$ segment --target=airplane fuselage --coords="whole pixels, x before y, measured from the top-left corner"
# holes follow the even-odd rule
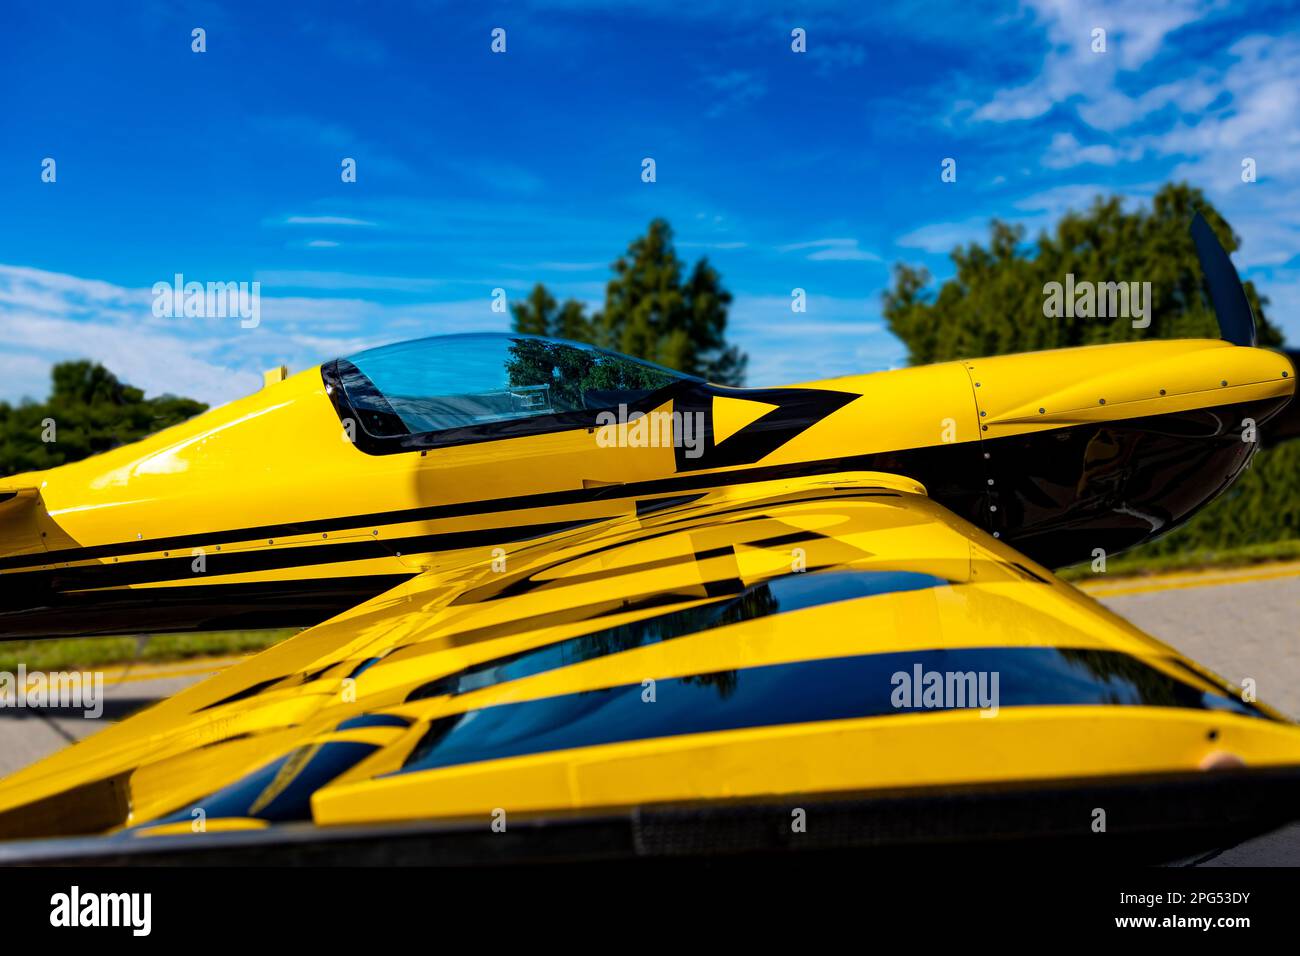
[[[1294,371],[1283,355],[1210,339],[1118,344],[954,362],[770,389],[732,389],[683,377],[617,413],[618,405],[423,433],[390,434],[350,406],[345,362],[315,367],[144,440],[86,460],[0,481],[0,636],[4,639],[312,625],[428,568],[508,560],[512,545],[601,521],[636,516],[711,488],[788,476],[866,470],[902,475],[923,484],[931,498],[1047,566],[1058,567],[1128,548],[1178,525],[1240,475],[1257,447],[1251,427],[1276,413],[1294,393]],[[688,418],[695,433],[665,443],[662,431],[637,435],[637,413],[670,415],[669,435]],[[511,401],[533,401],[523,389]]]

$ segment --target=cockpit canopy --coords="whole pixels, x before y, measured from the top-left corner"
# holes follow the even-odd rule
[[[356,353],[327,367],[327,383],[331,377],[366,435],[378,439],[451,432],[472,435],[493,424],[553,418],[560,424],[620,406],[636,404],[659,390],[691,376],[590,345],[521,334],[473,333],[423,338]],[[491,429],[503,433],[520,433],[517,428]]]

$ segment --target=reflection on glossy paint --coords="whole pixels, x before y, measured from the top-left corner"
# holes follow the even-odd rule
[[[748,588],[736,582],[740,592],[725,599],[681,609],[581,635],[518,654],[479,663],[420,686],[407,697],[408,702],[443,695],[457,695],[632,649],[757,618],[835,602],[946,585],[946,579],[915,572],[848,570],[843,571],[791,573]]]
[[[1263,718],[1262,712],[1233,698],[1188,685],[1138,659],[1119,652],[1023,647],[1019,648],[966,648],[853,656],[737,669],[726,693],[688,677],[658,680],[655,703],[644,702],[640,683],[480,709],[437,720],[405,761],[402,773],[575,748],[680,735],[912,713],[917,708],[894,706],[892,675],[919,666],[925,671],[999,673],[1001,710],[1022,706],[1104,705],[1212,709]]]
[[[89,487],[96,490],[108,487],[118,487],[126,485],[131,478],[144,475],[180,474],[190,467],[190,457],[180,454],[193,446],[200,445],[215,435],[285,407],[292,402],[282,402],[253,411],[248,414],[208,429],[198,434],[104,474],[90,483]]]

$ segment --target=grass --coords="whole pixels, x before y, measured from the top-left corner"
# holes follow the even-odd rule
[[[245,654],[264,649],[296,633],[296,628],[246,631],[208,632],[103,638],[58,639],[0,644],[0,672],[14,672],[20,662],[29,671],[64,671],[138,662],[173,662],[191,658]]]
[[[1116,557],[1107,561],[1105,574],[1107,578],[1130,575],[1147,575],[1193,569],[1241,567],[1264,562],[1300,559],[1300,538],[1226,549],[1192,551],[1166,555],[1150,556],[1137,555]],[[1090,561],[1056,571],[1059,577],[1073,581],[1093,579],[1101,576],[1092,571]]]

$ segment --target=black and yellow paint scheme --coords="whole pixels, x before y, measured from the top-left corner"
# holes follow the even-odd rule
[[[1096,547],[1114,553],[1177,525],[1244,470],[1257,444],[1242,439],[1248,422],[1263,423],[1287,401],[1295,386],[1288,361],[1275,353],[1208,339],[1133,343],[947,363],[775,389],[730,389],[676,376],[655,390],[627,390],[629,413],[701,415],[703,443],[695,457],[670,443],[598,445],[600,407],[413,434],[372,436],[366,412],[351,407],[335,363],[306,371],[137,443],[49,471],[16,476],[0,488],[0,634],[18,638],[315,624],[416,574],[484,559],[492,550],[579,526],[635,514],[646,500],[728,485],[866,469],[919,480],[934,501],[1051,567],[1090,558]],[[454,364],[457,352],[498,337],[452,337],[416,342],[421,360]],[[563,344],[501,336],[501,348],[567,349]]]
[[[547,819],[551,837],[577,827],[555,856],[656,852],[790,847],[792,812],[841,821],[804,845],[886,841],[893,828],[930,840],[955,811],[905,812],[957,793],[966,811],[1034,791],[1041,824],[1088,832],[1098,787],[1145,822],[1263,826],[1300,790],[1300,729],[1054,577],[1048,568],[1119,550],[1175,526],[1234,481],[1255,451],[1249,436],[1292,398],[1295,371],[1284,357],[1242,341],[1150,341],[967,361],[769,389],[726,389],[617,356],[541,339],[507,336],[423,340],[314,368],[136,444],[0,486],[0,636],[12,637],[301,623],[305,631],[0,783],[0,840],[93,836],[94,855],[303,844],[303,824],[315,839],[415,846],[401,826],[432,826],[448,840]],[[411,384],[486,351],[509,356],[510,381],[490,395],[421,391]],[[994,708],[898,696],[899,674],[997,675]],[[635,438],[636,412],[695,416],[695,446]],[[1254,803],[1233,809],[1221,783],[1250,775]],[[617,425],[599,416],[622,404]]]

